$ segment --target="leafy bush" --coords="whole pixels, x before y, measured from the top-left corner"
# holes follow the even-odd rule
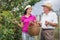
[[[8,11],[3,11],[0,15],[1,19],[0,20],[0,40],[14,40],[14,35],[16,38],[15,33],[19,34],[17,36],[19,37],[16,39],[20,38],[21,33],[19,32],[21,32],[20,29],[17,25],[12,23],[11,21],[14,17],[12,13]],[[14,31],[16,31],[17,29],[17,32]],[[19,29],[18,29],[18,28],[19,28]]]

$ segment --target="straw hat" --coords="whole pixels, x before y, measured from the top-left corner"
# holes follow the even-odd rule
[[[52,9],[52,4],[50,3],[45,3],[45,4],[41,6],[43,7],[49,7],[47,8]]]
[[[33,7],[31,5],[27,5],[25,8],[25,10],[28,8]]]

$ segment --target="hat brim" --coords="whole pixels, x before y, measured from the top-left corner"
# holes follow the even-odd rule
[[[49,6],[43,5],[40,6],[44,7],[48,7]]]
[[[50,9],[53,9],[50,7],[45,5],[41,5],[42,7],[46,7]]]

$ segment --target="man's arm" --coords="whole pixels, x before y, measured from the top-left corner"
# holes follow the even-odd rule
[[[48,26],[46,25],[57,26],[57,23],[49,22],[50,21],[45,21],[45,25]]]

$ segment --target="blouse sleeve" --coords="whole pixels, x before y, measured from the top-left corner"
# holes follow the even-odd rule
[[[22,15],[21,20],[21,22],[24,22],[24,17]]]

